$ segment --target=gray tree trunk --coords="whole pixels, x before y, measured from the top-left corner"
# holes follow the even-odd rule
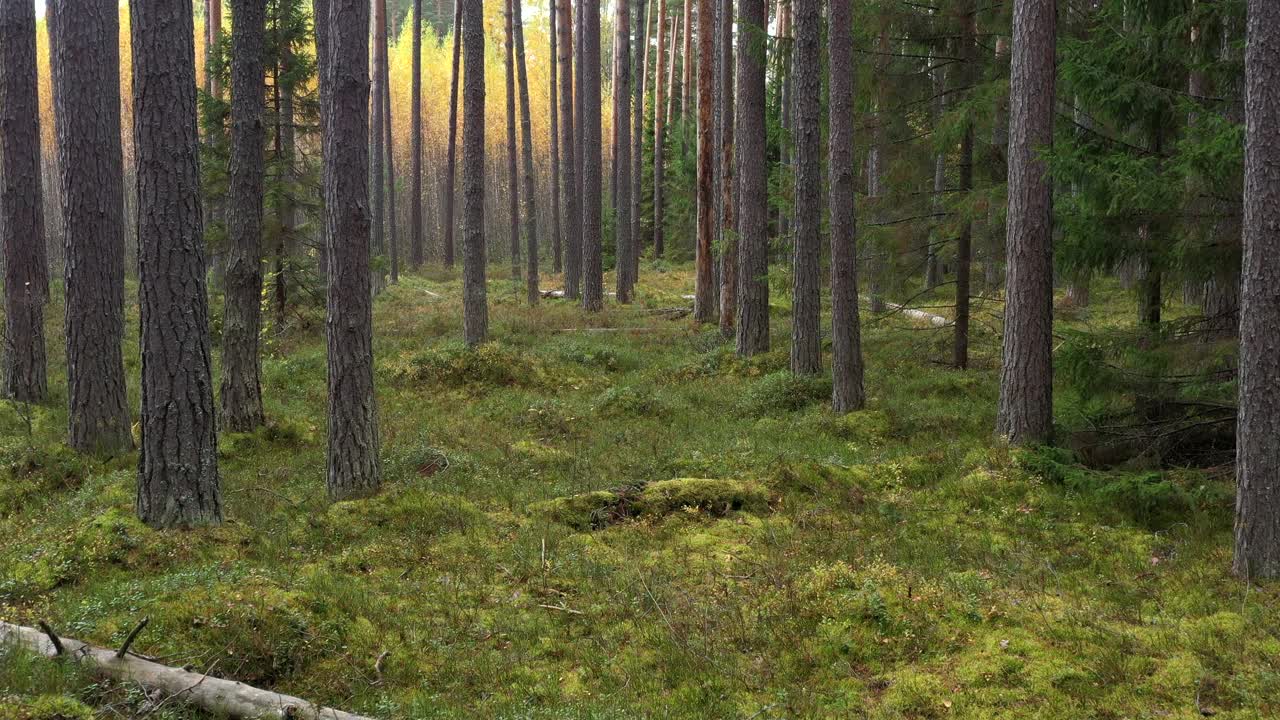
[[[635,57],[632,64],[636,72],[636,78],[633,82],[631,153],[631,241],[630,266],[618,269],[628,274],[629,298],[633,293],[638,277],[639,258],[641,251],[641,209],[643,192],[642,183],[644,116],[644,107],[648,72],[649,44],[649,27],[654,5],[652,0],[636,0],[636,42],[634,46]]]
[[[1016,0],[1013,11],[1013,34],[1010,94],[1010,117],[1005,328],[1003,337],[1001,383],[996,432],[1014,444],[1031,444],[1050,441],[1052,433],[1052,256],[1051,185],[1042,152],[1051,145],[1055,105],[1056,0]]]
[[[698,89],[696,165],[696,230],[694,319],[699,322],[712,322],[718,310],[713,273],[713,236],[716,223],[715,216],[714,170],[713,161],[715,147],[712,124],[712,72],[714,61],[715,16],[711,8],[713,0],[698,0],[698,24],[697,65]],[[685,63],[686,85],[682,99],[682,115],[688,106],[683,97],[687,97],[693,57],[686,50]],[[685,12],[688,19],[690,4],[686,0]],[[685,49],[692,48],[686,36]],[[687,125],[687,118],[682,117],[682,122]]]
[[[794,0],[795,37],[792,43],[793,127],[795,187],[803,190],[795,196],[795,235],[794,239],[791,365],[792,372],[798,374],[815,374],[821,371],[820,315],[821,311],[819,271],[821,244],[821,198],[817,189],[821,187],[820,162],[821,145],[820,124],[822,77],[820,42],[822,31],[822,0]]]
[[[264,190],[265,92],[264,44],[267,0],[232,0],[231,105],[231,146],[227,217],[228,231],[221,383],[221,419],[224,428],[234,432],[248,432],[264,422],[260,380],[259,337],[261,330],[261,302],[263,279],[261,246]]]
[[[559,0],[557,25],[560,80],[559,98],[561,170],[563,185],[564,212],[562,218],[565,232],[564,253],[564,289],[566,298],[578,297],[581,266],[581,217],[579,209],[581,198],[579,192],[576,156],[575,119],[575,98],[573,74],[574,29],[572,19],[570,0]]]
[[[369,0],[331,0],[328,22],[330,87],[327,106],[323,108],[329,153],[324,168],[325,202],[330,246],[327,310],[328,412],[327,489],[332,500],[359,498],[376,493],[381,483],[377,413],[373,382],[371,273],[369,249],[371,226],[379,216],[371,217],[369,207],[369,145],[362,141],[370,136]]]
[[[502,49],[506,88],[505,98],[506,104],[507,169],[508,233],[510,244],[510,259],[512,280],[519,280],[521,276],[519,252],[520,240],[520,182],[518,172],[518,152],[516,126],[516,95],[514,57],[513,4],[520,0],[505,0],[503,15],[504,21],[504,41]]]
[[[630,303],[634,281],[631,275],[635,251],[632,220],[633,205],[632,196],[632,139],[631,135],[632,89],[630,6],[626,0],[616,0],[615,39],[615,74],[613,82],[614,104],[614,124],[617,136],[615,164],[615,190],[617,197],[617,213],[615,225],[615,265],[616,295],[619,303]]]
[[[584,309],[593,312],[603,310],[602,205],[603,178],[601,153],[602,145],[601,93],[600,0],[583,0],[582,4],[584,21],[580,33],[582,46],[581,91],[581,140],[583,151],[582,174],[583,193],[582,262],[582,300]]]
[[[528,76],[525,53],[521,0],[512,0],[515,55],[519,93],[521,132],[522,138],[523,186],[522,190],[524,221],[527,249],[527,299],[530,305],[536,305],[540,297],[539,288],[539,256],[537,230],[535,183],[533,159],[533,145]]]
[[[749,356],[769,350],[769,312],[767,210],[767,173],[765,165],[765,74],[766,23],[764,0],[740,0],[738,17],[737,100],[735,111],[735,128],[739,219],[739,282],[736,350],[739,355]]]
[[[839,414],[861,409],[865,402],[863,379],[864,369],[860,340],[860,322],[858,302],[855,194],[856,164],[854,153],[854,100],[855,68],[850,0],[829,0],[829,151],[832,294],[833,410]]]
[[[559,128],[558,55],[558,34],[557,21],[559,13],[553,2],[549,12],[549,68],[548,83],[550,94],[549,108],[550,118],[550,156],[549,160],[551,168],[551,231],[553,272],[557,274],[562,273],[562,234],[561,203],[561,165]]]
[[[417,269],[424,262],[424,248],[422,230],[422,207],[423,199],[421,182],[422,170],[422,129],[421,106],[422,97],[421,74],[422,0],[413,0],[412,76],[411,81],[411,131],[410,226],[410,263],[412,268]]]
[[[664,154],[665,126],[663,112],[663,94],[665,89],[663,80],[664,56],[666,36],[667,0],[657,0],[659,4],[657,21],[655,57],[654,98],[653,200],[654,215],[653,236],[654,257],[661,258],[664,251],[664,222],[665,218],[663,193],[664,187]]]
[[[1233,571],[1245,580],[1280,577],[1280,455],[1280,353],[1276,346],[1276,329],[1280,324],[1280,139],[1275,134],[1280,124],[1280,5],[1268,0],[1249,0],[1246,54],[1246,144],[1240,346],[1239,405],[1237,432],[1237,493]]]
[[[463,120],[463,241],[464,337],[467,344],[474,347],[486,341],[488,326],[485,229],[485,90],[484,61],[485,57],[482,0],[458,0],[463,9],[462,24],[464,53]]]
[[[962,221],[956,251],[955,323],[953,341],[953,367],[966,370],[968,364],[973,222],[967,215]],[[961,69],[959,73],[959,84],[966,89],[975,83],[975,53],[976,19],[973,0],[965,0],[960,9],[961,35],[960,45]],[[965,117],[962,135],[960,163],[960,191],[967,193],[973,191],[974,125],[971,117]]]
[[[443,243],[443,252],[445,267],[453,268],[455,255],[454,240],[455,219],[454,214],[456,191],[456,159],[458,115],[459,75],[460,56],[462,41],[462,16],[463,0],[455,0],[455,9],[453,31],[453,45],[450,86],[450,105],[448,127],[448,143],[444,194]]]
[[[221,523],[222,507],[217,458],[217,419],[214,404],[205,274],[205,248],[201,215],[192,3],[164,0],[130,0],[135,155],[137,167],[141,381],[141,443],[136,508],[142,522],[157,528],[188,527]]]
[[[112,453],[133,448],[121,346],[124,330],[124,282],[123,167],[121,142],[118,4],[115,0],[72,3],[67,0],[55,0],[48,5],[53,87],[64,210],[63,214],[66,343],[68,386],[69,445],[82,452]]]
[[[370,108],[368,119],[368,138],[370,162],[369,197],[371,217],[371,268],[372,276],[371,291],[376,294],[381,292],[386,283],[380,266],[386,252],[384,219],[386,206],[383,126],[384,116],[381,110],[382,87],[383,83],[381,69],[385,60],[386,0],[372,0],[371,40],[372,56]]]
[[[34,4],[23,0],[1,0],[0,5],[0,121],[0,246],[3,250],[5,323],[0,349],[3,355],[3,384],[0,395],[24,402],[41,402],[47,394],[46,356],[42,309],[47,297],[47,270],[43,210]]]
[[[331,82],[328,77],[329,55],[328,22],[330,0],[312,0],[313,29],[316,52],[318,94],[322,110],[319,115],[319,126],[321,134],[321,157],[322,165],[327,165],[330,152],[327,145],[330,135],[327,130],[327,119],[323,108],[327,106]],[[326,222],[319,222],[317,264],[321,278],[325,279],[326,289],[329,263],[329,241]],[[320,198],[323,202],[323,187]],[[211,0],[212,4],[220,0]]]
[[[720,329],[722,336],[728,338],[734,335],[737,311],[738,287],[738,247],[735,204],[737,196],[736,175],[734,171],[734,65],[733,42],[734,8],[733,0],[719,0],[720,4],[718,32],[720,36],[718,50],[720,55],[718,84],[720,91],[721,132],[720,143],[721,198],[719,202],[721,238],[720,287]]]

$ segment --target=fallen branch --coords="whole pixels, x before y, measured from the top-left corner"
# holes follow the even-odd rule
[[[299,698],[256,688],[241,683],[163,665],[129,655],[122,658],[113,650],[93,646],[68,638],[58,638],[46,625],[44,630],[15,625],[0,621],[0,645],[13,645],[46,657],[54,657],[65,654],[101,675],[121,681],[137,683],[149,691],[154,691],[216,715],[247,720],[373,720],[367,717],[315,705]]]

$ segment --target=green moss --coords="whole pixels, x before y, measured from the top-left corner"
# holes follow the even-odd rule
[[[595,491],[586,493],[557,498],[531,505],[530,509],[533,513],[543,515],[554,521],[568,526],[580,531],[595,529],[615,521],[619,515],[622,495],[611,491]]]
[[[491,389],[501,387],[525,387],[542,385],[546,380],[542,367],[523,352],[497,342],[491,342],[472,348],[459,344],[450,344],[412,354],[393,363],[391,369],[395,377],[411,383],[434,385],[452,388]]]
[[[832,391],[830,376],[820,375],[806,376],[794,374],[788,371],[782,371],[769,374],[751,384],[742,397],[740,405],[743,412],[752,416],[756,416],[796,411],[815,403],[829,399]]]
[[[42,695],[34,697],[20,697],[16,696],[0,697],[0,720],[92,720],[95,716],[92,709],[75,699],[63,696]]]
[[[754,482],[723,479],[689,478],[679,478],[649,483],[644,486],[634,503],[635,512],[640,515],[663,515],[680,510],[693,510],[706,512],[715,515],[724,515],[734,511],[760,512],[768,509],[768,496],[764,488]]]
[[[926,718],[941,717],[948,709],[950,705],[949,695],[941,679],[934,675],[911,669],[904,669],[887,675],[885,680],[888,684],[878,716],[885,718]]]
[[[608,417],[634,417],[663,418],[670,417],[673,411],[669,404],[649,388],[634,386],[616,386],[608,389],[599,396],[595,404],[597,411],[602,415]]]

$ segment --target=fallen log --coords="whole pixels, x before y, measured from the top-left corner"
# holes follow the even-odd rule
[[[87,665],[95,673],[120,681],[137,683],[146,689],[217,715],[246,720],[373,720],[367,717],[315,705],[299,698],[253,687],[237,682],[163,665],[129,654],[120,657],[117,651],[93,646],[64,636],[55,644],[56,634],[0,621],[0,645],[16,646],[46,657],[61,657]]]

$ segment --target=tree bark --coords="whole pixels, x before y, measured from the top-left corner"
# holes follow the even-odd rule
[[[658,0],[658,6],[655,71],[654,82],[654,102],[653,197],[654,216],[653,239],[654,257],[662,258],[664,250],[664,221],[665,217],[663,193],[664,185],[664,131],[663,98],[664,87],[663,76],[667,15],[667,0]]]
[[[123,170],[120,109],[119,10],[116,0],[77,3],[55,0],[48,5],[54,99],[64,208],[62,218],[66,256],[64,265],[69,444],[80,452],[113,453],[133,448],[121,346],[124,332],[124,279]]]
[[[1055,105],[1056,0],[1017,0],[1013,12],[1013,38],[1010,95],[1010,120],[1005,329],[1002,350],[1001,388],[996,432],[1016,445],[1049,442],[1052,434],[1052,242],[1050,178],[1041,153],[1051,145]]]
[[[694,319],[698,322],[713,322],[717,310],[712,265],[715,199],[714,195],[713,140],[711,107],[713,52],[715,32],[712,0],[698,0],[698,102],[696,164],[696,227]],[[691,67],[690,43],[686,37],[686,67]],[[690,11],[690,3],[686,0],[685,11],[687,23]],[[691,73],[685,72],[686,86]]]
[[[512,4],[517,76],[519,95],[522,144],[523,178],[522,193],[525,231],[527,247],[527,299],[530,305],[537,305],[539,298],[539,267],[534,166],[533,161],[533,145],[528,76],[526,64],[521,0],[511,0]]]
[[[684,0],[684,6],[682,24],[683,29],[682,34],[680,101],[680,116],[683,122],[688,116],[693,79],[693,49],[692,0]],[[699,16],[699,33],[703,32],[702,20]],[[702,0],[698,0],[699,13],[702,12]],[[702,76],[699,72],[699,82]],[[699,69],[701,60],[699,59]]]
[[[48,293],[40,156],[39,108],[34,4],[20,0],[3,0],[0,4],[0,188],[0,246],[3,250],[5,327],[0,340],[0,350],[3,354],[3,384],[0,395],[24,402],[41,402],[48,394],[43,309]]]
[[[558,58],[558,35],[557,20],[559,12],[553,0],[549,13],[549,40],[550,46],[549,57],[550,69],[548,77],[548,84],[550,95],[549,107],[550,119],[551,210],[551,231],[553,272],[557,274],[562,273],[562,233],[561,208],[561,167],[559,127]]]
[[[511,271],[512,279],[518,281],[521,277],[519,252],[520,240],[520,182],[517,168],[519,151],[517,146],[516,131],[516,96],[514,58],[513,4],[521,0],[506,0],[503,13],[504,21],[504,43],[502,49],[505,79],[507,157],[508,211]]]
[[[443,252],[445,267],[452,268],[454,264],[454,232],[455,224],[454,211],[456,192],[456,155],[458,116],[459,74],[460,56],[462,41],[462,9],[464,0],[455,0],[452,61],[450,87],[450,105],[448,127],[448,142],[444,196],[443,243]]]
[[[382,68],[386,61],[386,0],[372,0],[371,42],[372,46],[371,86],[368,142],[370,146],[370,164],[371,250],[372,292],[376,294],[381,292],[386,283],[380,266],[386,252],[385,231],[384,223],[386,202],[384,193],[385,180],[383,128],[384,118],[381,108],[383,85]]]
[[[820,226],[821,204],[818,190],[821,186],[820,167],[821,58],[820,54],[821,24],[821,0],[794,0],[795,38],[792,43],[793,59],[793,137],[795,148],[795,187],[807,190],[795,195],[795,235],[794,239],[791,368],[794,374],[815,374],[821,371],[820,315],[821,311],[819,271],[821,245]]]
[[[878,59],[875,68],[877,78],[871,143],[867,153],[867,191],[873,223],[879,223],[885,220],[883,204],[885,159],[887,148],[886,138],[888,95],[887,54],[889,49],[888,31],[886,27],[880,31],[877,47]],[[888,272],[888,262],[882,247],[871,247],[866,270],[870,285],[869,300],[871,313],[881,313],[887,309],[884,294],[885,278]]]
[[[581,31],[582,54],[581,83],[582,104],[581,139],[583,150],[582,176],[583,190],[582,266],[583,276],[582,298],[584,310],[595,312],[603,310],[602,188],[603,177],[601,152],[602,144],[601,94],[600,9],[600,0],[583,0],[583,23]]]
[[[564,207],[562,221],[565,229],[564,258],[564,284],[566,297],[578,298],[581,267],[581,216],[579,210],[581,199],[578,182],[575,129],[575,97],[573,77],[573,44],[574,30],[572,19],[570,0],[559,0],[558,19],[558,43],[560,78],[559,108],[561,140],[560,144]]]
[[[415,269],[421,266],[424,260],[424,248],[422,232],[422,122],[421,111],[422,95],[421,80],[422,0],[413,0],[412,76],[411,81],[411,129],[410,228],[410,265]]]
[[[325,200],[328,230],[331,241],[327,310],[328,412],[327,488],[330,499],[343,500],[376,494],[381,482],[378,423],[373,379],[371,274],[369,249],[371,226],[379,216],[370,216],[368,198],[370,145],[361,141],[369,136],[370,102],[369,43],[369,0],[331,0],[329,19],[329,104],[322,109],[326,117],[325,128],[330,134],[326,147],[330,152],[324,170]],[[375,118],[377,105],[371,104]]]
[[[328,105],[331,82],[328,73],[330,59],[329,54],[328,21],[330,0],[312,0],[312,12],[314,40],[316,51],[317,83],[321,109],[319,116],[319,125],[321,136],[321,166],[327,166],[330,151],[327,145],[330,135],[327,129],[327,120],[324,108]],[[326,222],[319,222],[317,264],[327,292],[327,278],[329,265],[330,243]],[[321,187],[321,201],[324,192]],[[215,3],[220,0],[210,0]]]
[[[191,3],[162,0],[130,0],[135,155],[137,167],[141,381],[141,447],[135,508],[143,522],[155,528],[188,527],[221,523],[222,517],[207,301],[198,155],[193,10]]]
[[[463,7],[462,27],[464,34],[463,141],[463,234],[464,338],[468,346],[474,347],[486,341],[488,325],[485,228],[485,109],[484,42],[482,0],[457,0]]]
[[[631,263],[627,270],[632,295],[638,278],[639,257],[641,253],[641,211],[643,191],[643,156],[644,110],[649,62],[649,27],[654,5],[653,0],[636,0],[636,13],[637,42],[634,50],[636,57],[634,61],[638,76],[633,84],[631,155],[632,184],[631,193],[632,206],[631,213],[631,228],[632,252],[630,256]]]
[[[234,432],[249,432],[264,422],[260,380],[259,338],[261,331],[261,303],[263,280],[261,245],[264,191],[264,123],[266,0],[232,0],[231,105],[231,149],[228,194],[228,237],[222,353],[221,416],[223,427]]]
[[[632,140],[631,135],[632,89],[630,8],[626,0],[616,0],[615,76],[613,82],[614,104],[614,125],[618,139],[615,160],[615,188],[617,196],[617,213],[615,225],[615,241],[616,255],[615,264],[616,296],[619,303],[630,303],[634,281],[631,276],[635,251],[632,220]]]
[[[860,340],[860,321],[858,304],[855,193],[856,166],[854,156],[854,96],[855,70],[850,0],[829,0],[829,151],[832,290],[833,410],[839,414],[861,409],[865,403],[863,379],[864,369]]]
[[[576,132],[573,151],[576,185],[574,190],[578,200],[578,214],[575,220],[577,224],[577,233],[572,239],[571,258],[573,262],[567,272],[566,287],[572,299],[581,300],[584,268],[583,263],[583,252],[585,240],[585,191],[583,99],[584,93],[583,60],[584,16],[583,9],[585,0],[580,0],[574,5],[573,38],[573,69],[574,73],[573,120]]]
[[[1280,122],[1280,5],[1266,0],[1248,0],[1247,9],[1246,80],[1246,142],[1243,249],[1240,339],[1239,410],[1237,420],[1237,492],[1233,572],[1247,580],[1280,577],[1280,432],[1280,354],[1276,346],[1276,327],[1280,325],[1280,202],[1280,140],[1274,133]]]
[[[766,24],[764,0],[740,0],[737,70],[736,153],[739,199],[739,284],[736,347],[738,355],[749,356],[769,350],[767,201],[765,157],[765,72]]]
[[[734,63],[733,42],[734,8],[733,0],[720,0],[719,23],[720,42],[718,48],[720,55],[718,86],[720,90],[721,134],[720,162],[721,182],[720,216],[719,221],[721,232],[720,301],[719,316],[721,334],[727,338],[733,337],[737,312],[738,276],[738,242],[736,228],[736,176],[734,170]]]
[[[971,272],[972,262],[972,221],[967,212],[963,218],[957,243],[956,272],[955,320],[953,342],[953,364],[955,368],[966,369],[968,365]],[[961,9],[960,85],[967,88],[974,84],[976,74],[974,70],[975,56],[976,17],[973,0],[964,0]],[[971,117],[966,114],[962,135],[960,164],[960,191],[966,193],[973,192],[974,125]]]
[[[1005,218],[1000,208],[993,204],[988,213],[988,240],[983,265],[983,278],[985,288],[989,293],[998,287],[1004,277],[1000,267],[1005,248],[1006,232]],[[994,156],[992,164],[992,181],[1000,185],[1007,181],[1008,155],[1008,121],[1009,97],[1006,91],[998,97],[993,110],[991,147]],[[994,58],[998,73],[1002,76],[1007,73],[1008,41],[1004,36],[998,36],[995,41]]]
[[[393,285],[398,282],[399,270],[399,253],[398,216],[396,208],[396,178],[392,120],[390,106],[389,52],[387,44],[387,34],[384,28],[382,38],[381,93],[377,106],[382,114],[387,190],[387,213],[385,221],[388,227],[390,274],[390,281]]]

